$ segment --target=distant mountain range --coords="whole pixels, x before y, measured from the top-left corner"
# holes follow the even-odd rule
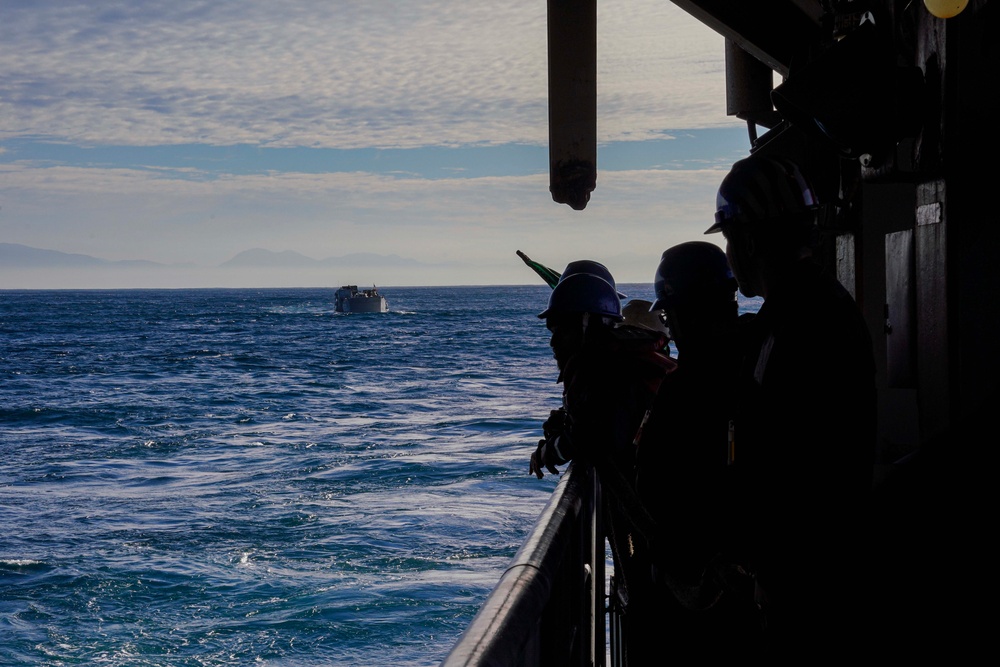
[[[231,259],[219,265],[219,268],[287,268],[364,267],[391,265],[397,268],[403,266],[419,267],[425,265],[415,260],[394,255],[381,255],[370,253],[357,253],[317,260],[293,251],[276,252],[258,248],[242,252]],[[193,265],[170,265],[144,260],[127,260],[113,261],[82,254],[68,253],[9,243],[0,243],[0,268],[45,268],[49,269],[68,268],[163,268]]]
[[[140,260],[110,261],[82,254],[68,253],[31,247],[18,244],[0,243],[0,267],[5,268],[78,268],[119,266],[125,268],[167,266],[155,262]]]
[[[317,260],[293,251],[276,252],[257,248],[242,252],[219,267],[237,267],[241,268],[258,267],[279,267],[286,268],[329,267],[376,266],[390,263],[394,266],[421,266],[422,263],[412,259],[399,257],[398,255],[381,255],[370,253],[354,253],[342,256]]]

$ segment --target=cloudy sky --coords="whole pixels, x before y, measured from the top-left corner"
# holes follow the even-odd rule
[[[126,286],[383,284],[388,285],[506,284],[538,281],[514,254],[517,249],[558,270],[575,258],[604,261],[622,282],[650,282],[660,252],[674,243],[701,237],[714,211],[714,192],[727,167],[749,151],[744,123],[725,114],[724,40],[666,0],[602,0],[599,4],[599,184],[584,212],[552,202],[548,189],[545,0],[484,3],[461,0],[113,0],[2,0],[0,13],[0,241],[112,260],[143,260],[180,266],[147,274],[100,278]],[[221,273],[213,268],[251,248],[296,252],[317,260],[358,253],[399,256],[402,260],[316,274]],[[71,274],[34,275],[0,268],[0,287],[105,286]]]

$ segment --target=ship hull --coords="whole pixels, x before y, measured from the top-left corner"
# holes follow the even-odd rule
[[[337,290],[335,297],[335,312],[350,313],[388,313],[388,305],[386,300],[374,287],[369,290],[360,290],[354,285],[346,285]]]
[[[387,302],[383,296],[373,297],[357,296],[344,300],[342,304],[343,309],[342,312],[365,313],[383,313],[388,312]]]

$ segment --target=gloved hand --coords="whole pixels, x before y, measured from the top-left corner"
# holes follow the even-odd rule
[[[544,466],[550,474],[559,474],[559,470],[550,462],[546,462],[546,439],[540,439],[536,450],[532,454],[530,458],[530,465],[529,472],[535,474],[537,478],[541,479],[544,475],[542,468]]]
[[[560,407],[559,409],[550,411],[550,416],[543,424],[543,434],[546,440],[554,440],[563,434],[566,430],[566,424],[568,417],[564,408]]]
[[[567,414],[563,408],[558,409],[550,411],[550,416],[543,424],[543,432],[544,438],[538,442],[535,452],[531,455],[529,471],[534,474],[540,479],[544,476],[543,467],[551,474],[560,474],[556,466],[568,462],[566,448],[569,438],[563,436],[566,430]]]

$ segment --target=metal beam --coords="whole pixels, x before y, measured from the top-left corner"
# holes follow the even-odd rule
[[[585,208],[596,185],[597,141],[597,0],[548,0],[548,42],[550,191],[555,202],[568,204],[577,211]]]
[[[671,0],[678,6],[706,25],[761,61],[783,76],[787,76],[793,59],[809,52],[810,48],[820,41],[822,36],[819,18],[822,8],[818,0]]]

